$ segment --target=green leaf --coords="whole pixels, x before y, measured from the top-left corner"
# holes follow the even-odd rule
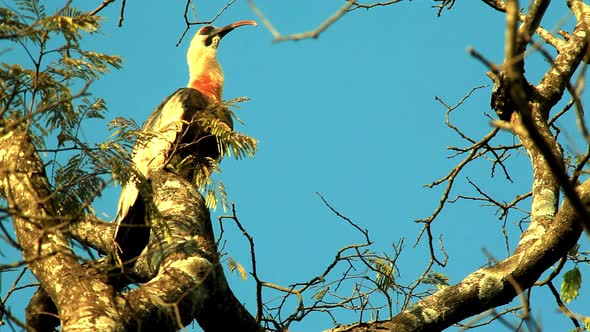
[[[317,301],[321,301],[324,297],[328,291],[329,289],[329,287],[327,286],[321,289],[313,295],[313,298],[317,300]]]
[[[447,287],[449,284],[449,277],[441,273],[430,271],[422,281],[423,284],[433,284],[437,289],[441,289]]]
[[[384,291],[395,286],[395,279],[394,275],[395,271],[392,263],[380,258],[375,258],[377,259],[372,259],[373,267],[377,271],[376,276],[376,283],[380,290]]]
[[[566,272],[563,276],[563,281],[561,285],[560,294],[562,299],[565,303],[569,303],[578,296],[582,281],[582,277],[580,272],[578,268],[576,266],[571,270]]]

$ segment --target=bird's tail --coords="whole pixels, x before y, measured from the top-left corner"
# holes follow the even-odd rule
[[[118,232],[120,227],[132,206],[134,205],[139,195],[139,191],[135,185],[131,183],[127,183],[123,188],[119,200],[117,213],[113,221],[116,225],[115,232],[114,230],[113,238],[116,238]]]

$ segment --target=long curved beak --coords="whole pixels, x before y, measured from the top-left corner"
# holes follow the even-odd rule
[[[217,28],[213,30],[209,33],[209,38],[211,38],[216,35],[222,38],[227,34],[237,27],[244,26],[248,25],[257,26],[257,22],[250,20],[241,20],[243,21],[238,21],[223,27]]]

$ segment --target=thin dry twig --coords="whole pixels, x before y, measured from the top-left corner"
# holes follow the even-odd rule
[[[545,285],[547,285],[555,299],[556,302],[560,310],[571,320],[577,331],[582,331],[582,327],[581,327],[580,323],[573,313],[568,309],[561,299],[561,296],[551,281],[550,281]]]
[[[437,16],[441,16],[442,11],[446,8],[447,10],[451,10],[455,3],[455,0],[433,0],[436,2],[441,2],[441,4],[439,5],[431,6],[434,8],[438,8]]]
[[[120,9],[120,13],[118,21],[118,27],[122,27],[122,24],[124,20],[124,15],[126,3],[126,0],[122,0],[121,6]]]
[[[356,224],[348,218],[343,215],[333,207],[332,207],[326,199],[318,192],[316,192],[316,195],[318,195],[326,206],[339,217],[344,220],[346,221],[360,232],[365,236],[366,243],[370,244],[372,243],[369,237],[369,234],[367,229],[362,229]]]
[[[252,270],[251,274],[256,282],[256,308],[257,308],[255,317],[257,322],[260,322],[262,318],[262,311],[263,307],[262,296],[262,289],[263,283],[260,281],[257,270],[257,264],[255,250],[255,246],[253,238],[247,231],[243,225],[242,225],[237,216],[235,204],[232,203],[232,216],[221,216],[218,218],[220,222],[225,219],[229,219],[233,220],[236,225],[241,232],[248,241],[250,248],[250,253]]]
[[[209,20],[192,22],[188,18],[188,13],[190,5],[192,2],[192,0],[186,0],[185,10],[184,11],[183,16],[186,26],[184,30],[176,44],[177,48],[182,41],[192,25],[200,25],[205,24],[203,25],[211,24],[217,20],[228,8],[234,4],[238,0],[232,0],[227,3],[213,18]]]
[[[352,8],[347,11],[353,11],[359,9],[370,9],[376,7],[383,7],[397,3],[402,1],[404,0],[388,0],[390,1],[377,2],[366,4],[355,3]]]
[[[116,0],[104,0],[99,6],[90,12],[89,11],[89,15],[93,15],[92,16],[97,14],[109,5],[115,1]]]
[[[270,31],[273,36],[273,42],[294,41],[310,38],[318,38],[321,33],[322,33],[342,17],[356,4],[356,0],[346,0],[344,5],[340,8],[317,27],[314,29],[306,32],[284,35],[279,32],[270,21],[262,12],[259,7],[255,4],[253,0],[248,0],[250,7],[262,22],[265,27]]]

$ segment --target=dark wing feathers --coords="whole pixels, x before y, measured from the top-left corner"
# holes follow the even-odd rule
[[[142,134],[138,139],[133,151],[132,163],[137,173],[148,180],[153,172],[164,168],[177,155],[182,159],[190,155],[195,156],[197,161],[203,158],[210,158],[217,159],[220,155],[216,138],[206,131],[199,123],[202,117],[211,117],[220,119],[232,128],[231,115],[225,107],[213,105],[210,100],[193,88],[181,88],[169,96],[155,109],[142,128]],[[123,261],[136,257],[147,243],[149,232],[145,228],[137,227],[146,224],[146,205],[141,198],[135,181],[131,181],[123,187],[118,206],[118,211],[115,220],[117,227],[115,233],[115,240],[122,250],[120,257]],[[132,249],[133,245],[141,247]]]

